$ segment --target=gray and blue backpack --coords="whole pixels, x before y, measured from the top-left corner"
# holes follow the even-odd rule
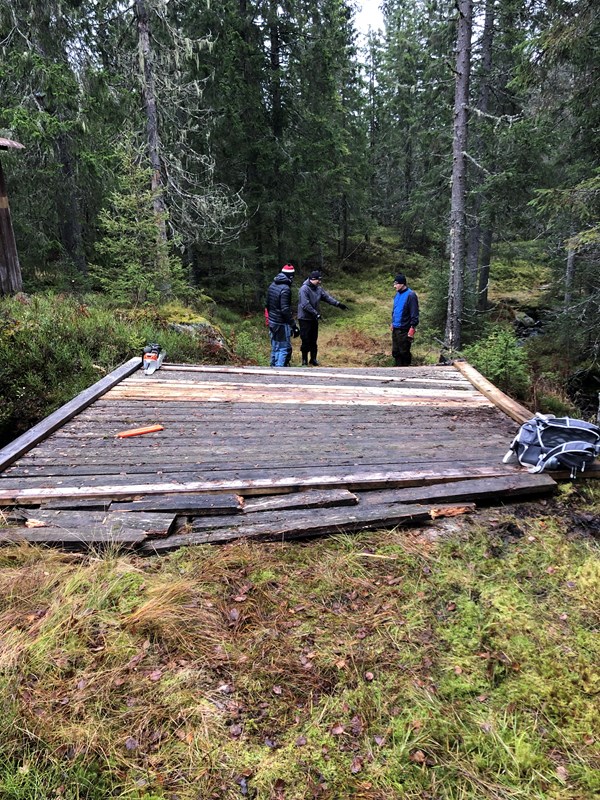
[[[600,427],[591,423],[567,417],[555,417],[551,415],[536,414],[536,416],[522,425],[503,460],[505,464],[517,462],[528,467],[529,472],[538,473],[548,469],[570,469],[571,479],[576,477],[578,471],[584,472],[586,466],[600,455]]]

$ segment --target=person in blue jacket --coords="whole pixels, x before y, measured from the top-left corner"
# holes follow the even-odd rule
[[[411,366],[411,348],[415,334],[415,330],[419,322],[419,304],[417,294],[407,286],[405,274],[399,273],[394,277],[394,286],[396,293],[394,297],[392,313],[392,319],[390,327],[392,332],[392,355],[394,359],[395,366]]]

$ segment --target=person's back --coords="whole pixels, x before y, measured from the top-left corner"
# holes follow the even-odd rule
[[[297,330],[292,313],[291,298],[291,286],[295,270],[292,265],[286,264],[270,285],[267,292],[266,308],[271,344],[271,352],[270,365],[280,367],[289,366],[292,353],[291,336],[293,330],[295,335]]]
[[[291,298],[291,293],[292,277],[282,271],[274,279],[267,291],[266,307],[268,311],[270,323],[278,324],[282,323],[291,324],[293,319],[292,315]]]

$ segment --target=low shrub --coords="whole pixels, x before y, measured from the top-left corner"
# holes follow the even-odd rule
[[[510,328],[495,325],[487,336],[475,343],[464,348],[463,352],[468,361],[474,365],[483,375],[508,394],[524,399],[527,395],[530,388],[531,381],[528,369],[527,354],[518,341],[514,333]]]

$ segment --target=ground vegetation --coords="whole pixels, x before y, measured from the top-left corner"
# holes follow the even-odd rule
[[[0,792],[8,800],[135,798],[139,800],[194,800],[201,798],[397,798],[585,800],[600,790],[597,695],[600,684],[598,640],[598,488],[584,483],[563,488],[557,500],[480,511],[470,519],[438,521],[420,529],[401,529],[281,545],[244,543],[182,549],[166,557],[142,559],[113,552],[81,557],[23,545],[0,551],[0,677],[3,712],[0,727]]]

